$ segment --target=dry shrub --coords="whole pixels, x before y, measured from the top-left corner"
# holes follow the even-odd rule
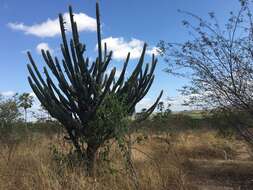
[[[201,131],[191,131],[180,133],[179,133],[174,141],[176,143],[175,145],[178,152],[181,156],[182,157],[194,159],[221,159],[225,160],[232,159],[236,156],[235,143],[235,139],[225,139],[218,136],[216,131],[211,131],[203,130]]]
[[[139,178],[141,185],[141,189],[170,189],[181,190],[188,189],[187,178],[186,180],[187,173],[183,170],[182,164],[184,160],[180,158],[175,150],[171,146],[169,150],[167,144],[160,144],[162,145],[156,144],[158,145],[153,145],[151,153],[145,153],[145,147],[143,151],[139,150],[146,158],[142,161],[136,162],[136,168],[139,174]]]

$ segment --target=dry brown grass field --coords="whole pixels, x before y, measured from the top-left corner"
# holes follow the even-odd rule
[[[137,175],[135,179],[138,183],[138,189],[149,190],[192,190],[198,189],[208,190],[253,189],[253,159],[250,149],[243,140],[234,136],[227,138],[220,137],[215,130],[205,129],[194,130],[190,129],[168,133],[153,133],[145,134],[146,138],[139,142],[134,144],[132,148],[132,154],[133,164]],[[83,171],[83,168],[77,165],[66,164],[64,160],[56,160],[55,154],[52,150],[52,145],[63,153],[71,148],[63,139],[61,135],[57,135],[33,134],[21,142],[15,144],[2,146],[0,148],[0,189],[7,190],[30,190],[34,189],[39,190],[58,190],[65,189],[76,190],[81,189],[104,190],[117,189],[128,190],[135,189],[133,178],[125,168],[124,160],[116,145],[112,143],[109,155],[111,161],[109,165],[103,161],[98,161],[96,171],[96,178],[87,178]],[[134,137],[144,135],[138,133],[131,135]]]

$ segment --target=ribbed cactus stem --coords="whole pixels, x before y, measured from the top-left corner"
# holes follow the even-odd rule
[[[131,57],[129,52],[127,56],[118,80],[115,76],[116,68],[113,68],[109,73],[107,69],[111,62],[113,53],[112,51],[108,52],[106,43],[102,51],[102,45],[100,19],[99,4],[96,4],[97,37],[98,49],[98,56],[94,62],[90,62],[90,60],[83,55],[87,47],[79,41],[79,37],[78,30],[74,15],[71,7],[69,7],[69,12],[72,34],[72,38],[69,43],[66,35],[65,24],[62,14],[59,14],[59,20],[62,40],[61,49],[63,58],[60,62],[58,58],[53,58],[49,51],[42,50],[42,55],[47,66],[44,69],[44,76],[43,78],[33,59],[29,51],[28,56],[30,63],[27,67],[30,74],[28,80],[31,87],[41,103],[48,111],[52,117],[56,118],[65,128],[71,141],[79,154],[83,157],[90,152],[94,153],[106,140],[115,137],[106,129],[102,130],[101,134],[95,132],[88,125],[93,119],[96,114],[98,109],[103,103],[107,95],[114,95],[123,103],[127,110],[128,116],[134,113],[136,104],[147,94],[154,80],[154,72],[157,62],[153,54],[151,63],[146,65],[143,71],[144,60],[147,44],[144,44],[142,52],[139,61],[128,79],[125,78],[128,63]],[[144,119],[152,113],[159,101],[163,92],[161,92],[154,104],[147,110],[142,119]],[[87,143],[88,149],[82,148],[83,139]],[[87,158],[94,158],[93,155],[87,155]]]

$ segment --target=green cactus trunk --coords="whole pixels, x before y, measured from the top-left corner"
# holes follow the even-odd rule
[[[95,145],[91,143],[92,144],[88,144],[87,147],[86,152],[87,160],[87,164],[86,166],[88,175],[90,176],[94,176],[95,174],[95,165],[97,157],[98,148],[99,147]]]
[[[105,127],[101,130],[91,130],[89,123],[93,121],[99,109],[108,95],[113,95],[124,104],[128,116],[134,114],[136,105],[147,94],[154,80],[154,72],[157,62],[157,60],[153,54],[151,64],[147,63],[144,70],[143,68],[146,49],[147,45],[145,43],[138,63],[129,78],[125,80],[125,75],[130,56],[129,52],[127,56],[121,73],[118,79],[115,76],[116,68],[113,68],[108,75],[107,68],[112,59],[112,50],[108,54],[106,42],[102,51],[101,29],[100,24],[99,6],[97,2],[96,7],[97,30],[98,50],[98,56],[96,60],[90,63],[89,59],[84,57],[86,46],[79,41],[79,35],[77,25],[74,19],[74,15],[70,6],[69,11],[72,34],[69,45],[66,35],[65,22],[62,15],[59,15],[59,19],[62,38],[61,50],[63,58],[61,63],[57,57],[53,58],[49,51],[42,50],[42,55],[48,67],[44,67],[45,79],[41,75],[30,53],[27,54],[31,63],[27,65],[30,75],[28,79],[31,87],[39,100],[52,117],[57,119],[64,127],[68,135],[67,139],[71,140],[79,155],[83,158],[87,158],[87,163],[88,173],[93,174],[97,151],[100,145],[113,138],[116,138],[110,130]],[[141,120],[146,118],[152,113],[159,101],[163,92],[161,92],[153,105],[142,114]],[[81,138],[88,145],[86,151],[80,140]],[[47,71],[49,67],[51,72]]]

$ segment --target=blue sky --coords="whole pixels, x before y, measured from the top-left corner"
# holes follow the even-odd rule
[[[57,29],[54,24],[59,13],[65,13],[68,9],[68,5],[72,5],[74,11],[77,15],[76,18],[80,18],[80,34],[82,41],[86,43],[88,56],[92,58],[96,57],[96,34],[94,30],[95,6],[95,0],[45,0],[41,1],[37,0],[0,0],[0,35],[1,39],[0,48],[0,92],[4,94],[9,94],[12,92],[31,92],[27,79],[28,73],[26,67],[28,60],[24,52],[29,49],[40,67],[44,64],[40,55],[37,50],[41,48],[49,48],[55,55],[60,57],[59,46],[61,39]],[[125,57],[128,50],[132,51],[132,58],[128,72],[133,68],[137,61],[141,46],[144,41],[149,44],[149,51],[146,57],[149,61],[151,53],[160,39],[170,42],[180,42],[185,41],[188,37],[187,32],[183,27],[181,23],[185,16],[177,12],[178,9],[185,10],[196,14],[204,18],[208,18],[208,12],[214,11],[221,24],[225,22],[231,10],[239,10],[239,5],[238,0],[100,0],[103,39],[106,39],[109,47],[115,51],[114,60],[112,66],[116,66],[119,72],[123,62],[122,58]],[[167,66],[160,57],[156,72],[156,78],[150,92],[139,106],[142,107],[149,105],[162,88],[165,91],[164,98],[171,97],[178,97],[177,89],[188,81],[167,75],[163,70]],[[184,109],[176,104],[172,109]],[[87,22],[83,21],[87,18]]]

